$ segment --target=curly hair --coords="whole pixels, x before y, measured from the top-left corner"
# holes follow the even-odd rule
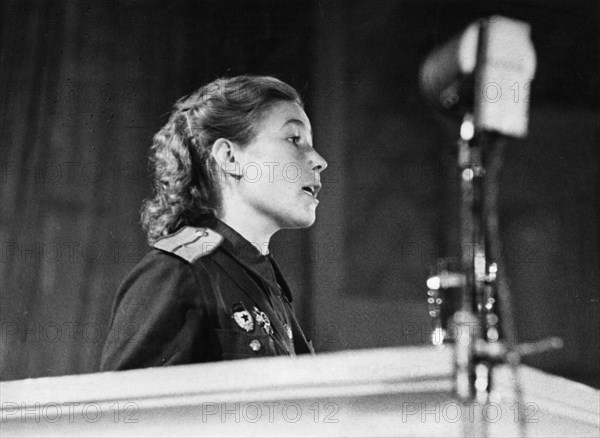
[[[218,165],[211,154],[212,145],[220,138],[225,138],[243,147],[252,141],[256,135],[255,126],[264,111],[278,101],[296,102],[303,107],[302,99],[294,88],[274,77],[245,75],[229,78],[220,78],[202,87],[192,94],[177,101],[168,121],[154,137],[150,153],[150,163],[153,171],[154,185],[153,197],[145,201],[141,213],[141,221],[150,245],[162,236],[170,234],[187,225],[193,225],[208,217],[215,217],[220,207],[221,196],[218,178]]]

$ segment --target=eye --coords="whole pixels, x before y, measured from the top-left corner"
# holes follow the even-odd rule
[[[288,140],[294,144],[296,145],[298,144],[300,140],[300,136],[290,136],[292,137],[288,137],[287,141]]]

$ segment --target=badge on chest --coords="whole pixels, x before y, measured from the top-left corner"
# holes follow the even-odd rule
[[[233,303],[232,310],[232,314],[231,316],[239,327],[243,329],[245,332],[250,333],[254,331],[255,325],[261,328],[264,333],[269,336],[273,334],[273,329],[269,318],[266,313],[254,306],[252,312],[248,311],[241,302]]]
[[[271,324],[271,323],[267,315],[262,311],[261,311],[256,307],[254,307],[253,310],[254,316],[258,325],[260,326],[267,335],[271,335],[273,334],[273,330]]]
[[[239,327],[240,327],[250,334],[254,329],[254,319],[250,313],[243,305],[244,304],[237,302],[232,307],[232,317]]]

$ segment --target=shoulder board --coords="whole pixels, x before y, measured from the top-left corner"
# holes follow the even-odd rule
[[[223,237],[215,231],[208,228],[198,228],[186,226],[172,234],[161,238],[154,243],[154,248],[173,254],[191,263],[202,257],[211,253],[221,244]]]

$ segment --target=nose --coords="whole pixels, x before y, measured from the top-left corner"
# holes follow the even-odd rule
[[[313,156],[311,158],[309,162],[311,169],[311,170],[316,171],[322,172],[324,170],[328,167],[328,164],[326,160],[317,152],[313,149],[312,152],[313,152]]]

